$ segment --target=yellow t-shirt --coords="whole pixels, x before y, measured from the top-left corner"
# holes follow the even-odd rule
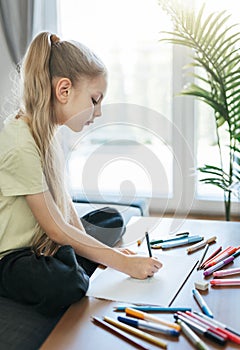
[[[27,124],[22,119],[13,119],[6,124],[0,133],[0,258],[14,249],[30,246],[34,234],[35,228],[37,223],[25,199],[25,195],[44,192],[48,189],[42,168],[40,155],[38,149]]]

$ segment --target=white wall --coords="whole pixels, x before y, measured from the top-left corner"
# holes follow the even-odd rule
[[[0,129],[2,125],[2,121],[3,111],[6,107],[6,99],[10,97],[11,95],[11,83],[10,74],[14,69],[14,65],[12,62],[7,45],[5,39],[3,31],[1,25],[0,28],[0,45],[1,49],[0,68],[0,120]]]

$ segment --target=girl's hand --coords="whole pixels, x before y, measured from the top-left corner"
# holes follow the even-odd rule
[[[126,260],[124,269],[123,273],[124,272],[134,278],[140,279],[144,279],[148,277],[151,277],[162,267],[162,263],[156,258],[145,257],[137,255],[126,255]]]

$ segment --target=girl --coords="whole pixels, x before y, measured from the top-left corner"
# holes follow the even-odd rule
[[[154,274],[162,265],[156,258],[137,256],[130,252],[112,248],[94,238],[85,231],[84,225],[78,217],[71,200],[63,186],[62,172],[59,167],[54,138],[58,126],[64,124],[76,131],[81,131],[84,126],[94,122],[95,117],[101,117],[101,103],[106,93],[107,75],[104,65],[89,49],[75,42],[61,41],[58,37],[47,32],[43,32],[36,36],[30,45],[25,57],[22,71],[23,83],[23,93],[19,112],[14,118],[6,123],[0,135],[0,287],[0,295],[30,304],[41,313],[50,314],[56,313],[82,297],[88,288],[89,276],[99,263],[113,268],[139,279],[143,279]]]

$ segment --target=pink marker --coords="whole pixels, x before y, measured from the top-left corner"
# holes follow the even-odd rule
[[[240,268],[231,268],[233,269],[228,269],[214,272],[213,275],[215,277],[222,277],[236,274],[240,274]]]
[[[214,286],[239,286],[240,284],[240,279],[214,279],[210,281],[210,284]]]

